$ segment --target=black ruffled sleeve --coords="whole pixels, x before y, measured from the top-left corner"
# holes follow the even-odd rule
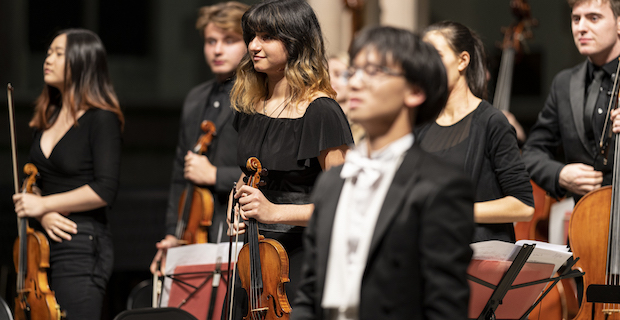
[[[306,111],[301,134],[301,139],[298,152],[297,159],[300,160],[315,158],[319,156],[321,151],[346,144],[347,145],[353,145],[353,139],[347,118],[338,103],[334,100],[330,98],[318,98],[311,103]]]

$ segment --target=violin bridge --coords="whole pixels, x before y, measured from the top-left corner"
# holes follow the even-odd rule
[[[602,312],[607,315],[611,315],[615,313],[620,313],[620,309],[605,308],[607,309],[602,309]]]
[[[269,308],[267,307],[262,307],[264,308],[260,308],[252,309],[251,312],[265,312],[269,310]]]

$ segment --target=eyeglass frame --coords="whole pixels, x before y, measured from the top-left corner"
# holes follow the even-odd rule
[[[397,77],[404,76],[404,73],[395,71],[385,66],[380,65],[371,63],[369,63],[361,67],[357,67],[351,66],[346,69],[341,76],[341,77],[346,83],[350,82],[351,78],[358,75],[361,71],[367,78],[362,77],[362,81],[366,83],[367,82],[375,77],[380,74]],[[373,68],[375,69],[368,69]]]

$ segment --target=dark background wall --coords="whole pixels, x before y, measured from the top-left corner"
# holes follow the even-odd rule
[[[163,224],[171,166],[178,129],[178,118],[183,99],[190,88],[211,77],[202,54],[202,42],[194,26],[198,7],[218,2],[203,0],[93,0],[89,1],[71,0],[0,0],[0,138],[0,295],[12,304],[14,292],[12,245],[16,235],[16,221],[11,199],[13,191],[5,84],[10,82],[15,88],[16,124],[20,167],[26,162],[31,133],[26,125],[32,113],[33,102],[42,89],[41,71],[47,45],[56,31],[68,27],[83,27],[98,32],[108,50],[110,73],[126,117],[120,191],[110,216],[115,245],[115,270],[109,285],[104,319],[110,319],[124,309],[128,293],[139,281],[150,278],[148,267],[155,252],[154,243],[163,237]],[[543,104],[553,75],[560,70],[575,64],[582,59],[575,50],[570,32],[569,9],[564,0],[532,0],[532,15],[540,21],[530,41],[528,54],[517,59],[511,110],[528,130]],[[449,19],[461,22],[478,31],[488,50],[492,78],[490,82],[491,93],[501,52],[495,45],[503,38],[500,29],[513,21],[508,0],[428,0],[431,10],[430,22]]]

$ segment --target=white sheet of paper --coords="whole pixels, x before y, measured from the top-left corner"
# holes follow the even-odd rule
[[[519,247],[515,250],[514,257],[518,252],[518,248],[523,246],[523,244],[537,244],[527,261],[529,262],[544,263],[554,264],[554,269],[552,275],[572,256],[572,253],[566,245],[560,245],[532,240],[519,240],[515,245]]]
[[[514,244],[508,242],[492,240],[469,244],[474,253],[472,259],[483,260],[490,260],[509,261],[514,259],[524,244],[537,244],[527,261],[530,262],[554,264],[554,271],[550,276],[560,268],[572,254],[565,245],[558,245],[532,240],[521,240]]]
[[[222,243],[218,244],[212,243],[205,243],[203,244],[194,244],[171,248],[167,252],[165,274],[173,274],[176,267],[190,265],[215,264],[218,257],[220,257],[222,263],[228,263],[229,243]],[[172,280],[166,276],[162,287],[161,306],[167,306]],[[233,249],[232,261],[236,263],[238,254],[244,243],[238,242],[237,244],[233,243]]]
[[[565,228],[564,226],[567,213],[572,213],[575,203],[573,197],[569,197],[562,200],[551,205],[549,217],[549,242],[556,244],[567,244],[567,234],[565,234]]]

